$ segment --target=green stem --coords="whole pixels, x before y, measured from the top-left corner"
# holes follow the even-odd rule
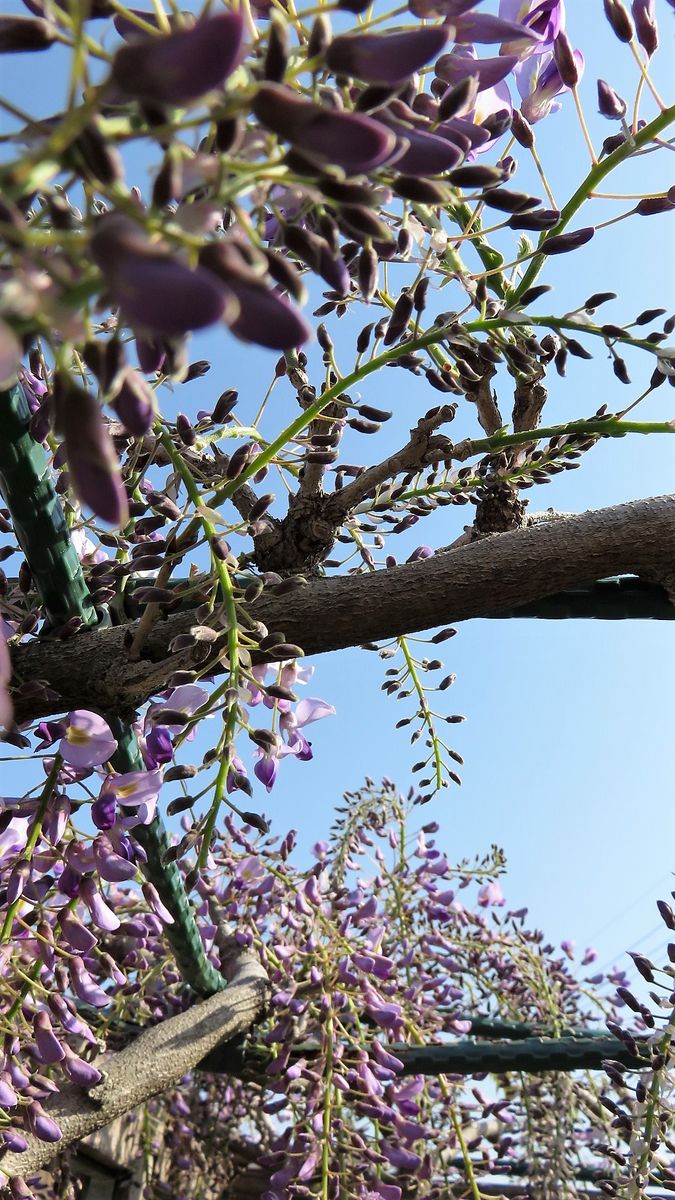
[[[63,759],[57,754],[42,791],[34,821],[26,845],[23,856],[24,859],[30,861],[42,830],[42,826],[48,805],[53,793]],[[0,935],[0,943],[4,944],[8,941],[16,914],[22,903],[21,895],[8,908]]]
[[[590,418],[592,419],[574,421],[563,424],[509,433],[499,432],[490,437],[481,439],[468,439],[461,443],[462,450],[461,461],[478,454],[492,453],[505,448],[535,442],[543,438],[579,436],[622,437],[629,433],[643,434],[660,433],[675,433],[675,423],[667,422],[636,422],[622,421],[615,419]]]
[[[540,238],[540,245],[549,236],[561,234],[585,201],[607,175],[639,149],[646,145],[669,125],[675,118],[675,105],[667,108],[628,141],[592,167],[581,184],[561,211],[560,221],[554,229],[546,231]],[[536,254],[517,286],[506,293],[505,299],[508,306],[513,306],[527,289],[533,285],[546,259],[546,255]]]
[[[219,582],[227,619],[227,637],[229,668],[229,685],[234,689],[238,689],[240,673],[238,620],[233,586],[228,568],[213,549],[213,542],[217,535],[214,524],[204,515],[202,498],[191,471],[176,450],[168,433],[163,429],[160,434],[160,440],[176,471],[180,474],[205,535],[211,546],[213,566]],[[224,734],[224,756],[217,776],[213,801],[206,820],[198,862],[199,869],[205,866],[218,813],[225,791],[228,768],[227,749],[233,738],[237,719],[237,705],[232,703],[227,711]]]

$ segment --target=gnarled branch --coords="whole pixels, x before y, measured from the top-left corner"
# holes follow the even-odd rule
[[[207,1000],[145,1031],[123,1050],[97,1064],[105,1073],[103,1082],[88,1091],[74,1085],[64,1088],[45,1108],[62,1130],[62,1139],[56,1143],[47,1143],[27,1134],[28,1149],[21,1153],[10,1153],[1,1160],[0,1169],[6,1176],[27,1175],[46,1166],[53,1157],[72,1143],[105,1126],[154,1096],[177,1084],[182,1076],[196,1067],[214,1047],[248,1029],[261,1016],[267,997],[267,977],[263,967],[252,952],[241,951],[234,963],[228,988]]]
[[[631,573],[668,584],[675,560],[675,495],[642,500],[534,525],[479,540],[421,561],[371,573],[313,581],[303,588],[284,595],[264,594],[248,609],[248,615],[301,646],[309,656],[474,618],[497,616],[557,592],[612,575]],[[174,670],[192,665],[188,649],[172,655],[168,649],[176,635],[188,631],[195,619],[190,612],[177,612],[153,628],[144,647],[144,660],[131,663],[124,644],[131,626],[80,633],[66,641],[36,640],[13,648],[14,683],[42,680],[59,695],[59,699],[17,691],[15,703],[16,720],[22,722],[78,706],[126,715],[165,686]]]

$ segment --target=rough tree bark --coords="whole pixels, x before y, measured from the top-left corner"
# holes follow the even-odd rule
[[[610,575],[632,573],[659,582],[672,591],[675,556],[675,495],[647,499],[528,526],[457,547],[424,560],[375,573],[317,580],[284,596],[265,593],[249,607],[247,616],[284,635],[287,642],[299,644],[309,656],[474,618],[490,617],[573,586],[587,584]],[[80,633],[67,641],[35,640],[12,649],[16,721],[21,723],[77,706],[126,716],[165,685],[174,671],[193,665],[190,648],[171,653],[171,642],[195,624],[195,614],[177,611],[153,627],[144,645],[142,661],[131,661],[126,648],[136,624]],[[32,690],[37,680],[45,681],[57,698]]]
[[[88,1091],[74,1085],[64,1088],[45,1109],[61,1128],[63,1138],[57,1143],[47,1143],[27,1134],[28,1147],[25,1152],[8,1154],[1,1159],[0,1172],[11,1178],[14,1174],[25,1176],[45,1167],[55,1156],[74,1142],[101,1128],[156,1095],[177,1084],[181,1077],[196,1066],[218,1044],[248,1029],[262,1013],[268,995],[267,974],[254,953],[240,950],[228,974],[230,981],[227,989],[144,1032],[123,1050],[96,1064],[106,1073],[101,1083]]]

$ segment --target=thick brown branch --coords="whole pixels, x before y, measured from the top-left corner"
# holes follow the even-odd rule
[[[62,1139],[50,1145],[28,1134],[28,1148],[25,1152],[8,1154],[1,1160],[0,1169],[6,1176],[27,1175],[46,1166],[54,1156],[72,1143],[105,1126],[152,1097],[175,1085],[185,1073],[192,1070],[216,1045],[248,1029],[260,1016],[267,998],[267,976],[257,958],[249,952],[241,952],[228,988],[200,1004],[147,1030],[123,1050],[100,1063],[106,1075],[103,1082],[87,1092],[73,1085],[63,1089],[45,1109],[61,1128]]]
[[[538,524],[486,538],[418,562],[373,573],[313,581],[305,587],[282,596],[264,593],[249,609],[249,615],[303,648],[306,654],[318,654],[474,618],[494,616],[543,597],[611,575],[632,573],[665,583],[675,557],[675,495],[648,499]],[[45,680],[61,696],[58,701],[16,693],[16,720],[22,722],[77,706],[125,714],[163,687],[176,668],[190,666],[189,650],[171,656],[168,644],[195,622],[189,612],[176,613],[152,629],[144,648],[147,658],[132,664],[123,646],[128,627],[81,633],[64,642],[36,640],[13,648],[14,682]]]

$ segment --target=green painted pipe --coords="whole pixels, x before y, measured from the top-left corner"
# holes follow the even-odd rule
[[[62,624],[71,616],[80,616],[86,626],[96,625],[99,620],[85,581],[78,556],[71,541],[60,501],[54,490],[51,474],[42,446],[33,439],[30,432],[30,411],[22,388],[18,383],[13,389],[0,393],[0,493],[10,511],[17,539],[29,565],[46,611],[49,622],[53,625]]]
[[[622,1041],[602,1031],[587,1031],[573,1036],[535,1036],[483,1043],[462,1039],[440,1045],[416,1046],[394,1044],[385,1047],[403,1063],[400,1074],[404,1076],[420,1074],[430,1076],[445,1074],[465,1075],[486,1074],[565,1072],[580,1070],[600,1070],[604,1060],[612,1060],[632,1069],[646,1068],[650,1064],[646,1046],[637,1042],[638,1049],[646,1058],[636,1057]],[[235,1041],[215,1048],[199,1065],[202,1070],[242,1075],[251,1072],[257,1076],[272,1060],[269,1050],[262,1047],[244,1047],[243,1043]],[[293,1047],[293,1057],[311,1057],[318,1052],[318,1044],[309,1042]],[[493,1023],[477,1020],[470,1031],[476,1036],[486,1036],[480,1030]]]

